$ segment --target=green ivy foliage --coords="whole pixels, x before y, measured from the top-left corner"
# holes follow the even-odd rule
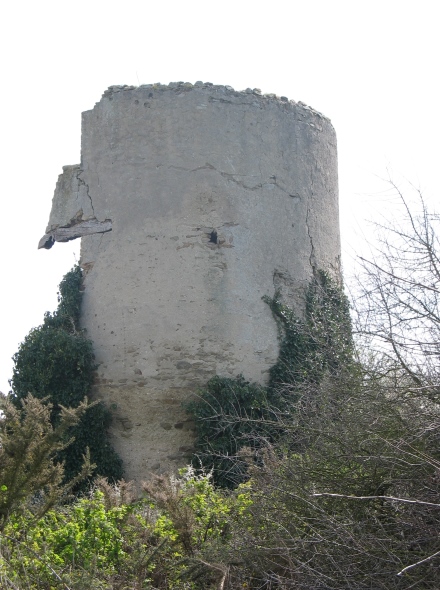
[[[62,406],[69,407],[77,407],[90,393],[94,377],[95,365],[92,344],[85,336],[79,325],[81,302],[81,290],[82,272],[80,266],[75,266],[63,279],[59,286],[58,307],[55,312],[46,314],[42,325],[30,331],[13,358],[14,365],[11,383],[12,388],[11,401],[20,409],[22,400],[30,394],[37,398],[46,400],[53,405],[51,417],[53,425],[57,424]],[[111,414],[101,401],[89,409],[78,424],[69,431],[69,436],[74,436],[76,441],[58,454],[59,460],[65,462],[65,476],[67,481],[75,477],[80,470],[85,450],[89,448],[92,462],[96,464],[96,474],[115,480],[122,478],[122,462],[108,442],[107,431],[111,421]]]
[[[280,349],[277,361],[269,372],[269,389],[273,390],[282,388],[292,390],[292,386],[307,383],[318,384],[327,373],[334,377],[341,373],[353,368],[353,344],[351,320],[348,300],[339,284],[326,271],[318,270],[308,287],[305,298],[305,310],[304,319],[298,318],[290,308],[282,303],[277,292],[273,298],[263,297],[264,301],[268,304],[278,324],[280,331]]]
[[[278,359],[269,372],[269,382],[267,387],[246,381],[241,375],[233,379],[216,376],[208,382],[197,398],[186,405],[187,411],[195,421],[196,431],[196,453],[193,459],[193,465],[202,464],[205,469],[213,469],[215,483],[223,487],[234,487],[245,479],[247,467],[244,461],[240,459],[240,449],[247,447],[255,451],[268,442],[273,443],[279,441],[294,409],[294,404],[309,385],[317,386],[326,375],[336,378],[347,372],[353,375],[353,343],[348,301],[340,285],[324,271],[317,271],[306,292],[304,318],[297,317],[292,309],[282,303],[278,293],[272,298],[266,296],[262,299],[268,304],[279,327],[280,347]]]

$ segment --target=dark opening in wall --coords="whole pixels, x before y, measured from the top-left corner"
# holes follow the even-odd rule
[[[218,235],[216,231],[214,229],[209,235],[209,242],[212,243],[217,244],[218,242]]]

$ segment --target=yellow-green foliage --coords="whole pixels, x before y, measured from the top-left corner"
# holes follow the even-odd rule
[[[214,488],[209,476],[203,475],[196,475],[192,468],[187,468],[180,472],[180,477],[166,476],[157,476],[150,482],[144,485],[144,489],[154,502],[163,512],[157,519],[154,531],[160,537],[167,537],[174,542],[181,552],[192,554],[202,547],[207,541],[226,537],[232,509],[236,512],[245,505],[245,495],[243,494],[233,502],[231,497]]]
[[[201,556],[202,549],[227,545],[233,521],[241,518],[250,502],[249,494],[244,488],[236,497],[215,490],[208,476],[197,476],[190,469],[177,478],[158,478],[146,486],[147,497],[132,502],[118,501],[115,489],[104,483],[88,497],[47,513],[35,522],[30,512],[12,514],[6,525],[0,547],[0,587],[7,582],[13,587],[35,589],[128,588],[158,588],[175,589],[206,588],[207,580],[216,576]],[[205,573],[200,576],[200,565]]]
[[[33,526],[29,526],[29,514],[21,515],[11,518],[4,530],[4,534],[14,541],[13,550],[9,555],[9,565],[19,572],[20,570],[28,576],[38,579],[50,578],[53,576],[52,569],[62,572],[75,567],[84,569],[97,568],[109,575],[114,573],[118,565],[124,558],[122,531],[121,525],[130,509],[127,505],[106,509],[103,492],[96,490],[90,498],[83,498],[71,505],[50,511]]]

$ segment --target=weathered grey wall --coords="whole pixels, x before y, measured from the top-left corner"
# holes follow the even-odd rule
[[[138,480],[153,472],[184,464],[191,449],[193,431],[180,405],[213,375],[234,376],[241,372],[248,379],[264,382],[278,350],[276,325],[262,296],[281,289],[286,300],[297,306],[315,267],[339,272],[340,243],[338,218],[336,136],[328,119],[301,103],[253,91],[237,92],[229,87],[180,83],[167,86],[111,87],[91,111],[83,112],[81,165],[65,167],[56,187],[49,227],[39,246],[48,248],[55,242],[82,236],[81,262],[86,272],[82,322],[93,342],[98,364],[97,393],[115,408],[114,442],[125,463],[126,476]]]

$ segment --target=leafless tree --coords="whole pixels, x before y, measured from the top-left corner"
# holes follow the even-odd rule
[[[266,448],[257,464],[249,454],[253,503],[250,509],[253,517],[250,525],[235,535],[244,542],[237,550],[251,588],[311,590],[383,590],[436,589],[440,587],[440,543],[440,463],[434,439],[440,435],[440,424],[433,413],[421,413],[419,399],[409,396],[398,403],[381,388],[368,379],[361,383],[330,383],[316,395],[303,396],[297,406],[296,429],[286,424],[289,436],[284,447]]]
[[[361,267],[356,297],[354,302],[356,331],[369,351],[374,350],[389,378],[394,378],[396,387],[422,396],[435,402],[439,402],[440,368],[440,216],[429,211],[421,191],[414,189],[417,195],[416,203],[410,203],[396,183],[389,179],[390,186],[397,197],[395,218],[387,224],[375,224],[380,238],[370,257],[359,257]]]
[[[335,379],[324,380],[318,388],[309,383],[305,384],[292,413],[294,420],[286,423],[284,444],[263,451],[259,463],[249,455],[253,498],[254,529],[241,532],[244,542],[239,552],[255,588],[274,588],[313,590],[399,590],[440,588],[440,417],[439,412],[440,394],[440,216],[429,212],[420,190],[416,205],[410,204],[396,183],[390,182],[403,213],[389,224],[376,225],[382,236],[373,255],[360,257],[361,268],[354,308],[354,319],[360,362]]]

